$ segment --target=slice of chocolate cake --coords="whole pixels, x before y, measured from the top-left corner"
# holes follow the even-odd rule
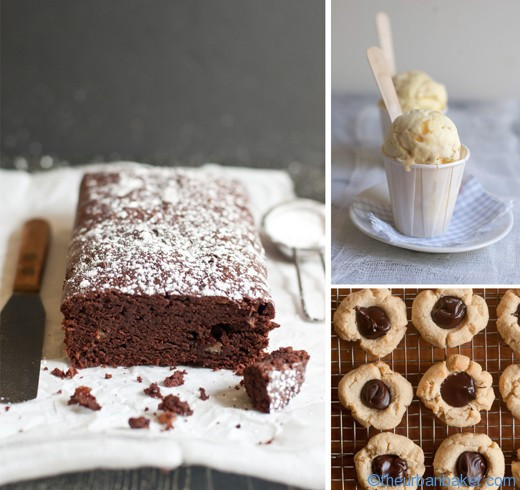
[[[275,311],[267,283],[264,251],[249,210],[247,196],[242,186],[236,181],[218,177],[204,170],[141,168],[86,174],[81,185],[75,225],[70,247],[61,307],[67,352],[73,365],[81,368],[102,365],[114,366],[186,364],[238,370],[254,361],[268,344],[268,332],[277,326],[273,321]]]
[[[285,347],[277,350],[266,356],[261,360],[247,367],[244,371],[244,380],[245,388],[254,408],[262,412],[267,413],[283,409],[295,395],[299,393],[305,378],[305,371],[310,355],[304,350],[295,351],[290,347]]]

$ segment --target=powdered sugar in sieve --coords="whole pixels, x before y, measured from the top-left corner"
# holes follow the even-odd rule
[[[270,209],[264,216],[262,220],[262,229],[265,234],[284,254],[292,259],[296,268],[303,316],[309,321],[322,322],[323,318],[312,317],[308,312],[306,304],[302,278],[301,261],[314,255],[319,255],[324,270],[325,268],[324,254],[325,242],[325,206],[321,203],[307,199],[295,199],[278,205]]]
[[[319,251],[324,249],[325,241],[325,208],[323,204],[307,199],[296,199],[281,204],[273,208],[264,216],[263,223],[263,227],[264,231],[274,243],[289,249],[294,249]]]

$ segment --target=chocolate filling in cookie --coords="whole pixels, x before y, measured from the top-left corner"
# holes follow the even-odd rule
[[[517,322],[519,325],[520,327],[520,304],[519,304],[517,309],[516,311],[513,315],[517,317]]]
[[[465,372],[460,372],[458,373],[449,375],[441,385],[441,395],[445,402],[449,405],[456,408],[466,406],[470,401],[475,400],[476,396],[475,391],[475,385],[472,377]]]
[[[407,462],[398,456],[391,454],[386,454],[384,455],[380,455],[373,459],[372,464],[372,473],[378,476],[382,479],[396,479],[400,478],[402,479],[406,478],[408,467]]]
[[[390,391],[386,385],[380,380],[370,380],[362,387],[360,398],[364,405],[370,408],[380,410],[384,410],[389,406],[391,399]]]
[[[467,312],[466,304],[460,299],[454,296],[443,296],[435,304],[432,310],[431,315],[434,322],[440,327],[444,329],[451,329],[457,327],[465,319]]]
[[[358,330],[362,336],[368,339],[377,339],[385,335],[391,329],[391,322],[383,309],[377,306],[372,306],[367,308],[358,306],[356,308],[356,319]]]
[[[488,466],[485,457],[481,454],[477,452],[465,451],[459,457],[457,461],[457,473],[460,477],[470,479],[482,479],[486,475]]]

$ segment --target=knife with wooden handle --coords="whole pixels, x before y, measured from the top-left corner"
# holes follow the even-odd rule
[[[22,230],[19,254],[12,295],[0,314],[0,402],[16,403],[33,399],[37,397],[45,324],[45,311],[39,293],[47,254],[50,232],[49,224],[41,219],[34,219],[25,223]]]

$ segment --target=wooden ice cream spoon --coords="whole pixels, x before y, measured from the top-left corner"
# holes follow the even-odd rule
[[[370,47],[367,51],[368,60],[377,84],[391,121],[393,122],[396,118],[402,114],[402,109],[393,83],[391,74],[384,54],[381,48],[377,47]]]
[[[379,41],[379,45],[383,51],[389,67],[390,72],[392,76],[396,73],[396,68],[392,34],[390,18],[385,12],[380,12],[376,14],[376,25]]]

